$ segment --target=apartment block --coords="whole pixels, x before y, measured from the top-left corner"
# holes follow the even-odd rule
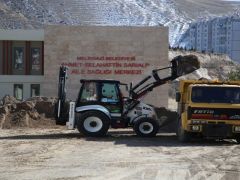
[[[196,22],[190,25],[189,32],[189,36],[188,49],[194,49],[198,51],[210,52],[223,54],[227,54],[234,60],[240,62],[240,17],[232,16],[230,17],[222,17],[216,18],[206,21],[202,21]]]

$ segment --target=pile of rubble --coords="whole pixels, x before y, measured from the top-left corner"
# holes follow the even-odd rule
[[[57,98],[39,97],[35,97],[28,99],[24,101],[19,101],[14,98],[15,97],[9,96],[5,96],[0,102],[0,128],[4,128],[25,127],[51,127],[55,125],[54,116],[54,110],[56,99]]]

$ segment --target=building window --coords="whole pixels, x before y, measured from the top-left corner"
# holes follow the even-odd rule
[[[14,97],[18,100],[23,100],[23,84],[14,84]]]
[[[12,61],[7,63],[7,66],[11,66],[11,71],[9,67],[8,69],[10,70],[7,72],[10,76],[10,74],[15,75],[24,75],[26,70],[26,47],[24,41],[9,41],[8,44],[9,47],[6,49],[11,49],[11,51],[8,57],[7,61]]]
[[[0,74],[13,75],[43,75],[43,42],[39,41],[0,41]]]
[[[16,70],[23,70],[24,68],[24,48],[22,47],[14,47],[13,49],[14,53],[13,51],[14,55],[13,64],[13,68]]]
[[[40,52],[41,54],[40,48],[31,48],[31,70],[34,71],[40,71],[41,69],[41,65]]]
[[[29,74],[34,75],[42,75],[43,73],[43,46],[42,42],[37,41],[33,41],[29,43],[29,70],[30,70]]]
[[[38,96],[40,96],[40,84],[31,84],[31,97]]]

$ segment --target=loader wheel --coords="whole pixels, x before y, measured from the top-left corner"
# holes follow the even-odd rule
[[[87,136],[91,136],[96,137],[101,136],[105,136],[109,128],[110,122],[109,118],[104,114],[100,112],[96,111],[88,111],[80,115],[78,120],[77,127],[79,131],[80,132],[84,135]]]
[[[143,137],[152,137],[156,136],[156,133],[157,135],[159,129],[159,125],[157,121],[153,119],[149,118],[142,118],[138,120],[135,123],[133,128],[137,135]]]
[[[182,128],[180,120],[179,120],[177,132],[178,140],[181,142],[189,142],[190,141],[190,137],[189,133]]]

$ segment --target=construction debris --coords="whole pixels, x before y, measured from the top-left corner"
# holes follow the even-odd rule
[[[24,101],[19,101],[14,98],[14,97],[6,95],[0,102],[0,128],[4,128],[4,129],[8,128],[25,127],[51,127],[55,125],[54,116],[54,107],[56,100],[56,98],[41,97],[35,97],[28,99]]]

